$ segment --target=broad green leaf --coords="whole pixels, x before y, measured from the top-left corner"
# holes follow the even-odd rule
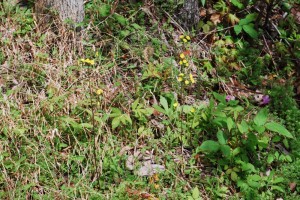
[[[165,111],[168,111],[169,110],[168,105],[168,103],[165,97],[161,96],[160,97],[160,103],[163,107]]]
[[[195,187],[192,192],[192,196],[195,200],[196,199],[200,197],[200,192],[198,188],[196,187]]]
[[[267,158],[267,163],[270,164],[274,161],[274,156],[271,154],[269,154]]]
[[[219,143],[211,140],[206,140],[208,141],[204,141],[202,144],[201,143],[200,150],[210,152],[216,152],[218,151],[220,147]]]
[[[254,28],[254,24],[250,23],[250,24],[243,25],[243,29],[250,37],[254,38],[254,39],[258,37],[258,33]]]
[[[228,158],[230,156],[231,150],[230,146],[226,145],[221,145],[220,148],[221,151],[226,158]]]
[[[217,133],[218,142],[222,145],[225,145],[226,143],[226,141],[223,131],[219,130]]]
[[[228,117],[227,120],[227,125],[229,132],[230,132],[232,128],[233,128],[235,123],[234,122],[232,119],[233,118]]]
[[[120,118],[117,117],[113,119],[112,122],[112,129],[113,129],[117,128],[120,124]]]
[[[285,189],[282,188],[282,187],[274,185],[275,186],[271,186],[271,190],[277,190],[283,193],[286,193]]]
[[[270,122],[266,124],[265,123],[265,127],[269,130],[277,133],[288,138],[293,138],[293,136],[286,128],[279,124],[275,122]]]
[[[241,133],[247,133],[248,132],[248,128],[249,128],[247,123],[243,120],[241,123],[242,124],[237,124],[238,128]]]
[[[245,6],[238,0],[231,0],[231,3],[235,6],[240,9],[241,9]]]
[[[258,15],[257,13],[251,13],[247,15],[246,18],[249,22],[251,22],[255,21]]]
[[[139,98],[137,98],[132,105],[132,109],[135,110],[136,109],[138,104],[139,104]]]
[[[267,108],[262,108],[264,109],[261,109],[255,117],[254,119],[254,123],[259,126],[261,126],[265,124],[267,120],[268,115],[268,111]]]
[[[222,95],[215,92],[213,92],[213,94],[214,98],[218,100],[218,101],[222,103],[226,103],[226,99],[225,95]]]
[[[236,172],[234,171],[232,171],[231,174],[231,180],[236,182],[238,180],[238,176]]]
[[[208,33],[210,30],[210,26],[208,24],[204,24],[202,28],[204,33]]]

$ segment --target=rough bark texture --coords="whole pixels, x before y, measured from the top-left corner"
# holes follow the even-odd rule
[[[35,11],[37,14],[39,19],[40,18],[44,18],[46,13],[47,13],[47,10],[53,10],[57,12],[58,12],[60,19],[63,20],[69,19],[77,23],[81,22],[84,18],[84,0],[36,0],[35,5]],[[46,16],[46,22],[50,18]]]
[[[189,30],[193,27],[198,24],[199,20],[199,7],[198,0],[185,0],[183,7],[180,11],[179,16],[181,22],[181,26],[185,29]]]

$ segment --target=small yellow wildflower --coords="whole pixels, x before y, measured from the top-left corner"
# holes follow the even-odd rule
[[[183,79],[182,77],[178,77],[177,79],[180,83],[181,81],[182,83]]]
[[[179,76],[182,77],[185,75],[182,73],[180,73]]]
[[[189,83],[188,79],[187,81],[186,79],[185,84],[188,85]]]
[[[181,60],[182,59],[186,58],[185,57],[185,56],[182,52],[180,55]]]
[[[192,74],[189,74],[190,79],[191,83],[195,83],[195,81]]]
[[[102,89],[98,89],[96,92],[97,95],[99,95],[103,94],[103,90]]]
[[[97,58],[99,56],[99,52],[97,51],[95,55]]]
[[[191,39],[190,36],[186,36],[186,39],[189,40]]]
[[[183,42],[186,43],[187,41],[187,39],[183,39]]]
[[[185,66],[188,67],[189,65],[189,63],[186,63]]]
[[[184,59],[183,62],[184,64],[187,63],[187,60]]]
[[[195,108],[192,107],[190,111],[192,113],[196,112],[195,111]]]
[[[180,35],[179,38],[182,39],[185,37],[182,35]]]
[[[94,60],[86,59],[81,59],[79,60],[83,63],[86,63],[92,65],[96,64],[95,63]]]
[[[178,63],[181,65],[184,63],[181,61]]]
[[[178,105],[178,102],[176,102],[173,104],[173,105],[175,109]]]

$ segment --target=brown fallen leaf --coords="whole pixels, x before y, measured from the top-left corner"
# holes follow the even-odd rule
[[[220,17],[221,19],[221,14],[217,13],[215,13],[211,15],[210,20],[215,24],[213,25],[218,25],[216,24],[221,23]]]

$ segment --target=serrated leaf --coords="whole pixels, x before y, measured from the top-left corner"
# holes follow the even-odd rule
[[[277,133],[288,138],[293,138],[293,136],[286,128],[279,124],[275,122],[270,122],[266,124],[265,123],[265,127],[269,130]]]
[[[268,111],[267,108],[263,108],[265,109],[261,109],[255,117],[254,119],[254,123],[259,126],[261,126],[265,124],[267,120],[268,115]]]
[[[250,23],[250,24],[243,25],[243,29],[250,37],[254,38],[254,39],[258,37],[258,33],[254,28],[254,24]]]
[[[211,140],[206,140],[208,141],[204,141],[202,144],[201,143],[200,150],[208,152],[216,152],[218,151],[220,146],[219,143]]]
[[[234,30],[236,34],[236,35],[240,34],[242,30],[242,26],[240,25],[236,25],[234,26]]]
[[[223,131],[219,130],[217,133],[218,142],[222,145],[226,144],[226,141]]]
[[[234,122],[232,119],[233,118],[228,117],[227,120],[227,127],[229,131],[230,132],[232,128],[233,128],[235,123]]]

